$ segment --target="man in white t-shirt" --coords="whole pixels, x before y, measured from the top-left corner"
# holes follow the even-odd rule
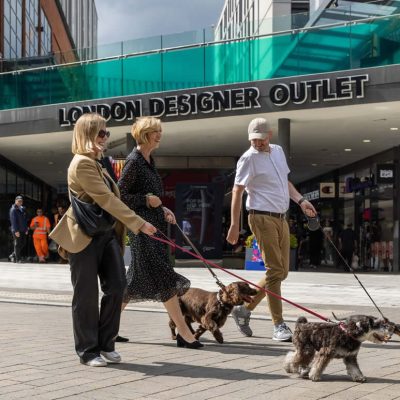
[[[289,268],[290,235],[286,216],[289,206],[290,199],[299,204],[303,212],[310,217],[316,216],[316,211],[312,204],[303,197],[288,180],[289,169],[283,149],[279,146],[270,143],[272,131],[267,121],[263,118],[256,118],[251,121],[248,128],[248,133],[251,146],[241,157],[238,162],[232,195],[231,210],[231,224],[227,236],[227,241],[232,244],[236,244],[238,239],[240,230],[239,219],[242,206],[243,191],[247,192],[246,208],[249,213],[248,219],[250,228],[255,236],[266,268],[266,275],[257,285],[281,296],[281,282],[287,277]],[[268,294],[268,301],[274,328],[273,339],[280,341],[291,341],[292,333],[285,323],[282,314],[282,300]],[[241,333],[246,336],[251,336],[252,332],[249,326],[250,313],[265,296],[265,291],[260,291],[249,305],[234,307],[232,315]]]

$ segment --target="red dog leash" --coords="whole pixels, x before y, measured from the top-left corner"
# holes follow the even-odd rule
[[[221,270],[228,274],[233,276],[238,279],[250,285],[255,287],[260,290],[262,290],[266,293],[286,302],[326,322],[334,322],[328,318],[321,315],[305,307],[291,301],[265,288],[259,286],[234,273],[227,270],[220,266],[205,259],[201,255],[197,255],[179,246],[173,242],[164,234],[160,230],[161,235],[165,237],[166,239],[161,238],[156,236],[150,236],[151,239],[167,244],[172,247],[176,248],[194,257],[211,266]]]

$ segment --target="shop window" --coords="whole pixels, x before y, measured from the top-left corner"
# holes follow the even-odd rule
[[[34,200],[41,201],[41,189],[39,184],[33,183],[32,197]]]
[[[5,168],[1,167],[0,168],[0,193],[6,193],[6,172]]]
[[[25,182],[25,193],[27,197],[33,198],[33,183],[34,182],[27,180]]]
[[[7,172],[7,193],[12,194],[16,194],[16,175],[14,172],[8,171]]]
[[[25,191],[24,178],[20,176],[17,176],[17,180],[16,193],[17,194],[25,195]]]

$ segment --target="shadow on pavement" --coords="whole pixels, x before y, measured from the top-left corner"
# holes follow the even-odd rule
[[[272,380],[288,378],[289,380],[289,376],[285,374],[265,373],[257,373],[235,368],[231,369],[192,365],[162,362],[150,365],[132,364],[131,363],[109,364],[108,367],[114,369],[141,373],[147,376],[152,376],[165,375],[177,377],[202,378],[207,378],[229,380],[233,381],[250,379],[255,380]]]
[[[290,343],[280,344],[278,341],[276,344],[268,345],[253,344],[250,342],[238,342],[228,341],[221,345],[214,341],[208,340],[202,340],[204,347],[198,352],[217,352],[223,354],[253,355],[264,356],[280,356],[293,349]],[[128,346],[131,344],[137,345],[152,346],[156,345],[176,348],[176,345],[172,340],[171,343],[161,342],[145,342],[136,341],[132,342],[124,343],[123,346]]]

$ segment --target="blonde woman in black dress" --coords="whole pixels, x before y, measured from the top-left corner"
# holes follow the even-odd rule
[[[186,292],[190,286],[190,281],[183,276],[175,272],[170,262],[167,245],[140,233],[136,235],[129,233],[132,259],[127,275],[127,287],[123,307],[130,301],[155,301],[162,302],[178,329],[177,342],[177,347],[198,348],[204,346],[196,340],[186,324],[179,305],[178,297]],[[121,192],[121,199],[136,213],[164,233],[167,229],[167,223],[176,224],[175,216],[172,211],[162,206],[161,198],[163,190],[162,180],[156,169],[151,153],[159,147],[162,135],[161,123],[159,119],[152,117],[140,117],[132,127],[132,135],[136,141],[137,146],[128,156],[118,184]]]

